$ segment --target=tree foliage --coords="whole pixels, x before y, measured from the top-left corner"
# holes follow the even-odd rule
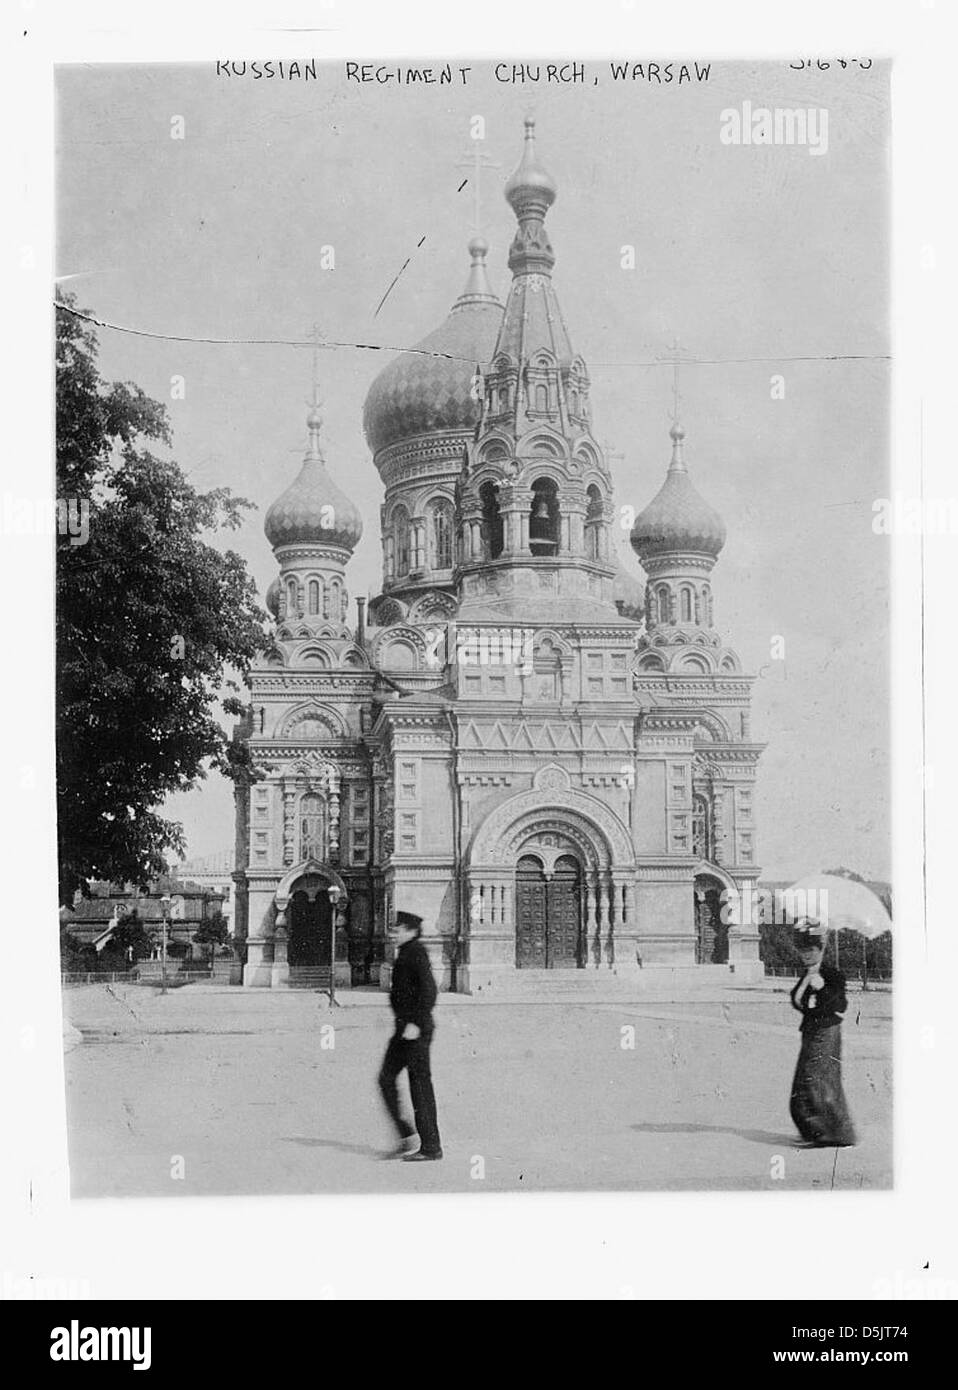
[[[69,904],[90,878],[145,885],[164,870],[166,852],[183,850],[182,827],[163,816],[160,807],[169,794],[190,789],[211,765],[233,776],[239,756],[217,719],[217,702],[228,716],[243,713],[239,682],[263,643],[264,614],[255,603],[255,587],[241,556],[210,543],[220,531],[238,528],[250,503],[224,489],[197,493],[175,461],[150,449],[171,443],[165,408],[132,383],[105,384],[97,369],[97,336],[75,312],[75,299],[65,295],[56,310],[57,498],[90,507],[87,541],[76,545],[66,533],[57,537],[57,783],[61,902]]]
[[[201,922],[192,934],[194,943],[208,946],[210,963],[212,963],[216,947],[225,945],[231,939],[228,924],[224,915],[221,911],[217,910],[207,919]]]

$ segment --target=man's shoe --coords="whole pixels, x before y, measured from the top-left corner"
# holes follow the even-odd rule
[[[417,1155],[420,1140],[415,1134],[402,1140],[398,1147],[382,1155],[385,1160],[392,1160],[405,1159]]]
[[[418,1152],[407,1154],[403,1161],[410,1162],[433,1161],[441,1160],[443,1157],[442,1149],[432,1152],[424,1151],[420,1149]]]

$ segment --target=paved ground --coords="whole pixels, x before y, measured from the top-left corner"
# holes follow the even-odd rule
[[[414,1165],[376,1161],[390,1140],[374,1081],[390,1030],[389,1006],[379,992],[354,991],[332,1012],[321,994],[187,986],[162,997],[152,986],[84,986],[65,991],[65,1018],[83,1037],[65,1056],[74,1196],[441,1192],[543,1190],[887,1188],[891,1185],[891,995],[853,995],[845,1027],[845,1086],[861,1141],[854,1150],[796,1150],[787,1105],[799,1034],[782,983],[775,986],[715,989],[678,1001],[495,1004],[442,995],[432,1061],[446,1158],[442,1163]]]

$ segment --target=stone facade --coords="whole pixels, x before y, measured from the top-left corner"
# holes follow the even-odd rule
[[[318,402],[310,412],[310,446],[300,476],[270,511],[265,524],[281,570],[266,599],[276,620],[272,648],[251,673],[251,711],[237,734],[250,763],[236,790],[236,928],[246,942],[246,984],[284,986],[296,970],[333,968],[341,985],[380,978],[387,922],[396,908],[417,912],[443,988],[492,990],[522,969],[606,971],[622,977],[653,966],[758,966],[758,930],[719,911],[729,892],[758,881],[752,792],[761,746],[750,741],[750,680],[714,625],[711,573],[726,535],[722,521],[692,487],[677,425],[665,484],[634,526],[631,541],[650,582],[622,572],[612,541],[614,503],[610,470],[593,435],[587,366],[572,348],[552,282],[553,253],[544,223],[556,186],[539,163],[530,121],[521,164],[505,188],[519,224],[508,260],[514,278],[504,307],[488,286],[484,243],[475,239],[467,289],[410,366],[406,356],[384,368],[367,397],[365,428],[387,494],[382,511],[384,590],[348,627],[345,568],[362,528],[356,511],[325,472]]]

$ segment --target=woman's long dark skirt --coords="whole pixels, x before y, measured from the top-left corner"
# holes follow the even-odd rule
[[[856,1136],[843,1091],[841,1073],[841,1026],[835,1025],[808,1031],[802,1034],[802,1045],[793,1081],[790,1102],[790,1115],[804,1140],[824,1145],[855,1145]]]

